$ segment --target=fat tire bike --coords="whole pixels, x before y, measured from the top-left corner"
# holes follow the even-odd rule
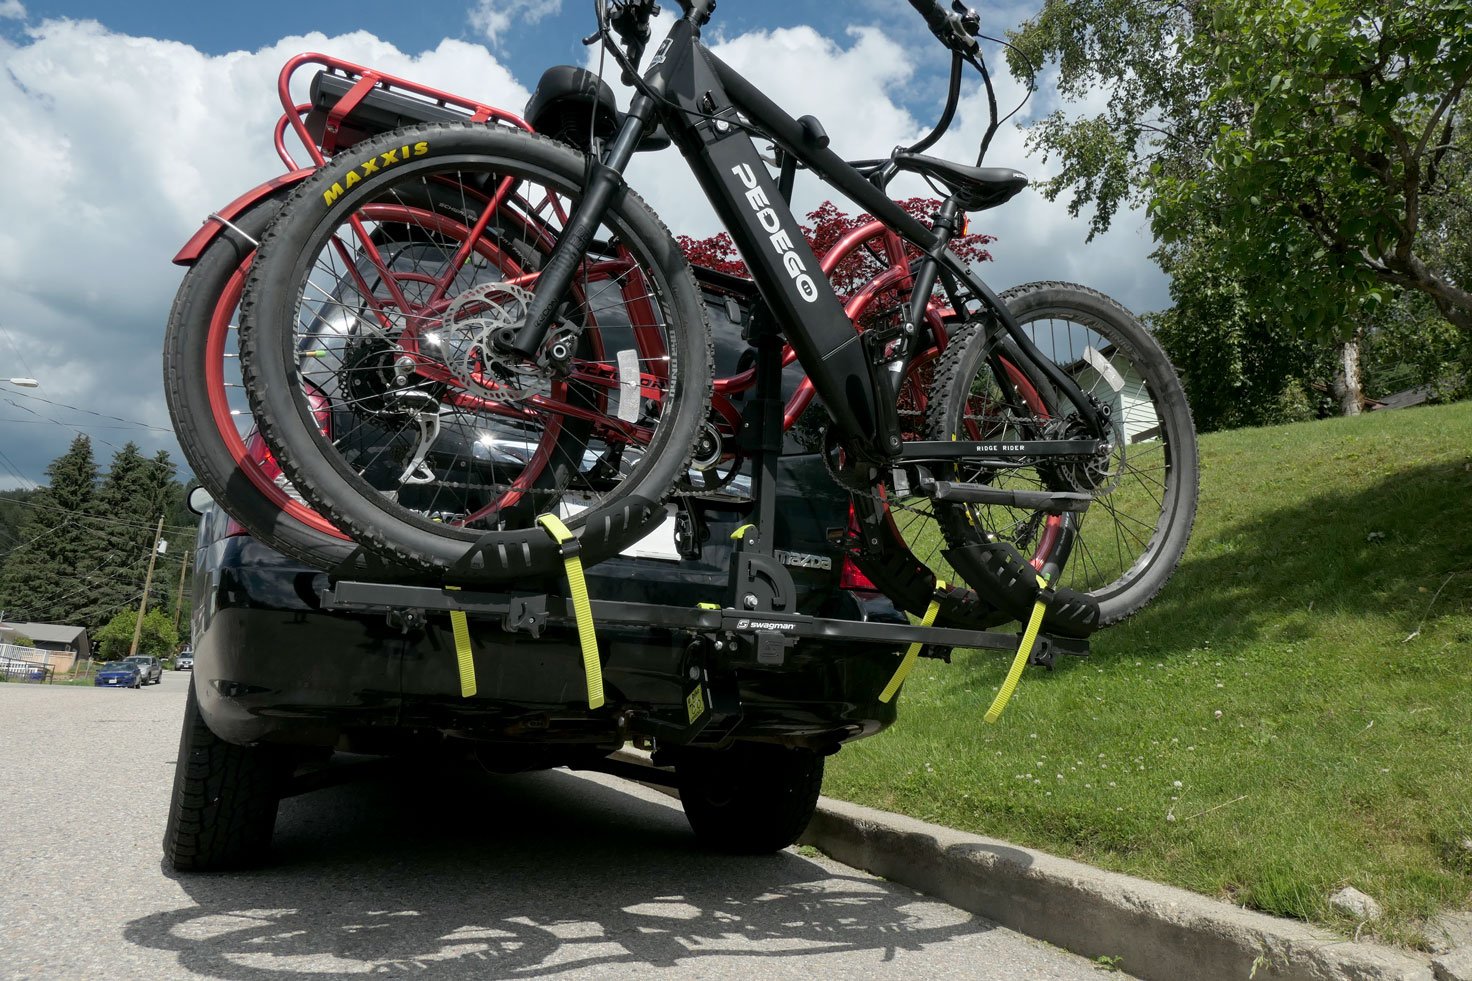
[[[363,143],[328,163],[292,195],[260,244],[242,303],[241,357],[246,390],[263,435],[289,479],[317,511],[373,553],[460,585],[502,584],[554,571],[563,548],[536,520],[553,512],[575,530],[587,563],[617,552],[665,518],[661,502],[688,482],[696,456],[710,455],[711,355],[700,292],[667,230],[621,179],[633,152],[657,124],[679,146],[750,268],[763,300],[755,318],[789,345],[829,418],[823,438],[834,476],[855,494],[854,551],[882,588],[911,610],[940,601],[945,620],[968,626],[1015,618],[1047,589],[1051,631],[1079,636],[1128,615],[1157,593],[1180,560],[1195,509],[1195,440],[1180,383],[1156,344],[1121,307],[1083,288],[1041,283],[999,297],[946,249],[966,213],[1000,205],[1027,185],[1016,171],[978,166],[997,125],[995,110],[975,168],[922,155],[953,118],[963,61],[981,69],[975,15],[911,0],[952,53],[950,94],[940,122],[927,138],[880,161],[843,162],[814,118],[793,119],[699,43],[714,4],[691,1],[641,78],[651,3],[635,0],[599,10],[599,36],[639,91],[610,134],[583,154],[544,137],[454,122],[407,128]],[[907,312],[892,329],[857,332],[785,206],[799,165],[819,175],[918,251]],[[937,290],[949,300],[952,339],[927,373],[923,433],[900,421],[900,403],[922,355],[940,350],[929,316]],[[901,172],[917,173],[946,194],[930,228],[898,209],[883,189]],[[752,450],[770,452],[781,404],[759,380],[761,410],[742,420]],[[780,176],[769,174],[751,137],[772,142]],[[920,531],[901,530],[900,514],[920,515]],[[514,449],[477,456],[473,444]],[[781,346],[754,330],[759,349]],[[434,451],[447,430],[451,453]],[[758,535],[771,516],[758,507]]]
[[[284,110],[275,127],[275,147],[287,170],[212,213],[174,260],[188,269],[177,291],[166,326],[163,362],[166,399],[181,446],[198,480],[241,527],[275,549],[326,569],[344,569],[359,551],[359,546],[304,501],[279,467],[253,421],[241,379],[236,341],[240,297],[256,246],[285,199],[331,157],[381,131],[446,115],[531,131],[531,124],[506,110],[323,54],[307,53],[291,58],[280,71],[277,88]],[[913,279],[901,239],[878,221],[869,221],[849,230],[823,252],[823,271],[847,280],[846,309],[856,324],[874,328],[895,315],[898,297],[909,290]],[[730,483],[741,465],[739,454],[715,452],[719,446],[734,447],[742,400],[755,386],[755,370],[738,364],[732,374],[716,379],[711,415],[698,457],[705,467],[695,478],[702,491]],[[554,101],[538,109],[534,99],[526,115],[563,141],[585,151],[587,134],[580,117]],[[709,301],[722,303],[738,322],[750,306],[750,284],[695,267]],[[927,368],[940,353],[935,347],[917,360],[902,400],[901,413],[913,427],[920,425],[927,392]],[[802,378],[793,381],[784,412],[785,429],[813,410],[813,386]],[[413,579],[413,568],[360,566],[353,573],[360,578]],[[294,101],[295,79],[303,68],[318,68],[310,80],[309,102]],[[935,304],[928,312],[934,341],[944,344],[946,327]],[[298,163],[286,142],[293,134],[308,154],[307,166]],[[794,363],[795,353],[786,348],[783,366]]]

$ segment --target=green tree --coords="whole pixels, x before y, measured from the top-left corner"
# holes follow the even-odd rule
[[[1472,266],[1472,142],[1467,131],[1472,73],[1472,23],[1465,0],[1368,0],[1045,0],[1043,9],[1013,36],[1034,59],[1058,65],[1060,89],[1072,97],[1105,90],[1104,109],[1092,116],[1051,115],[1033,128],[1029,141],[1060,162],[1060,174],[1043,188],[1052,196],[1071,190],[1070,209],[1094,208],[1090,234],[1107,228],[1120,204],[1147,204],[1154,232],[1169,248],[1210,249],[1222,275],[1237,280],[1257,321],[1279,325],[1338,346],[1340,362],[1353,361],[1357,342],[1380,328],[1403,292],[1419,293],[1465,337],[1472,337],[1472,294],[1465,288],[1465,271]],[[1205,245],[1194,240],[1203,228],[1220,233]],[[1024,71],[1024,59],[1012,57],[1013,70]]]
[[[128,656],[137,622],[137,609],[127,609],[117,613],[94,637],[94,649],[99,660],[110,661]],[[178,636],[170,617],[161,610],[151,609],[145,613],[137,654],[150,655],[161,659],[169,657],[178,645]]]
[[[1171,278],[1172,309],[1148,317],[1148,322],[1181,374],[1199,431],[1299,421],[1319,414],[1319,390],[1327,389],[1332,372],[1326,350],[1275,319],[1264,318],[1250,301],[1251,284],[1223,271],[1217,262],[1209,233],[1160,250],[1157,257]]]
[[[96,522],[97,536],[93,576],[96,584],[86,616],[90,625],[100,624],[121,607],[137,604],[143,585],[159,517],[169,509],[174,488],[172,463],[163,451],[151,459],[145,458],[131,441],[115,454],[96,496]],[[172,599],[162,570],[156,568],[150,604]]]
[[[91,601],[85,576],[95,550],[95,529],[88,519],[92,512],[97,471],[89,438],[78,434],[66,452],[47,467],[48,485],[25,502],[26,518],[20,530],[20,541],[8,549],[0,575],[0,605],[7,619],[43,622],[77,622],[78,613]]]
[[[30,489],[18,489],[0,492],[0,562],[9,550],[25,540],[21,536],[22,528],[32,512],[27,504],[32,501],[38,492]]]

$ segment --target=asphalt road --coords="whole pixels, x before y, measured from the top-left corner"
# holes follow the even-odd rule
[[[678,806],[655,792],[607,777],[554,772],[518,776],[387,774],[283,801],[270,866],[246,874],[177,876],[163,868],[160,847],[188,675],[169,671],[161,685],[136,691],[0,683],[0,859],[0,978],[346,978],[369,974],[433,979],[544,976],[751,978],[1097,979],[1093,964],[835,862],[789,852],[750,860],[698,851]]]

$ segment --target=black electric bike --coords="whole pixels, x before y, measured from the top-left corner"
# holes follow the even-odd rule
[[[1063,283],[1038,283],[997,295],[946,248],[969,213],[1001,205],[1028,185],[1020,172],[979,166],[997,124],[995,93],[980,57],[976,14],[911,0],[951,53],[950,91],[938,126],[920,142],[877,160],[844,162],[814,117],[792,118],[699,42],[713,0],[680,0],[684,12],[640,75],[653,2],[596,3],[600,39],[637,91],[624,115],[604,83],[578,68],[549,70],[536,96],[565,104],[588,149],[502,127],[444,123],[402,128],[345,150],[297,190],[261,242],[241,304],[242,375],[260,430],[292,484],[310,504],[380,561],[433,574],[449,585],[504,586],[554,575],[568,546],[539,520],[550,514],[572,528],[585,563],[613,555],[666,519],[666,499],[701,494],[740,458],[751,462],[752,549],[774,525],[773,466],[784,428],[781,377],[785,339],[829,416],[819,438],[834,478],[853,493],[854,521],[838,533],[873,582],[912,611],[938,606],[938,622],[976,628],[1025,617],[1042,590],[1048,595],[1047,632],[1078,638],[1129,615],[1158,593],[1182,557],[1194,515],[1197,485],[1195,437],[1182,388],[1162,350],[1126,311],[1098,293]],[[757,385],[735,421],[714,416],[709,331],[702,294],[671,234],[621,177],[636,150],[665,135],[678,147],[744,258],[763,302],[747,324]],[[858,330],[787,208],[798,168],[812,172],[900,235],[911,249],[912,294],[881,325]],[[974,167],[924,155],[954,118],[965,63],[982,71],[993,116]],[[896,205],[884,190],[899,173],[919,174],[945,196],[929,228]],[[942,354],[917,375],[916,356],[936,350],[938,319],[946,333]],[[773,145],[774,177],[753,139]]]

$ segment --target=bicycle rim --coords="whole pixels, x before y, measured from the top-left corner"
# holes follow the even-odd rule
[[[417,564],[442,567],[458,562],[467,542],[488,548],[498,532],[514,533],[502,543],[522,549],[541,514],[554,514],[576,530],[592,515],[623,506],[618,528],[600,526],[600,549],[649,520],[648,504],[672,484],[667,448],[685,449],[694,416],[687,405],[702,380],[699,363],[687,385],[682,357],[699,335],[699,313],[690,325],[689,298],[670,284],[685,271],[632,219],[615,205],[585,255],[539,360],[504,355],[494,342],[500,330],[519,327],[548,256],[581,191],[563,150],[531,136],[508,144],[526,150],[527,158],[475,151],[507,147],[506,136],[444,126],[422,130],[440,151],[421,161],[402,160],[392,173],[363,180],[351,193],[328,171],[294,200],[303,214],[280,222],[262,245],[258,316],[287,366],[284,401],[264,377],[249,390],[258,412],[289,425],[264,430],[283,466],[308,499],[364,545]],[[546,563],[539,553],[483,575],[492,579]]]

